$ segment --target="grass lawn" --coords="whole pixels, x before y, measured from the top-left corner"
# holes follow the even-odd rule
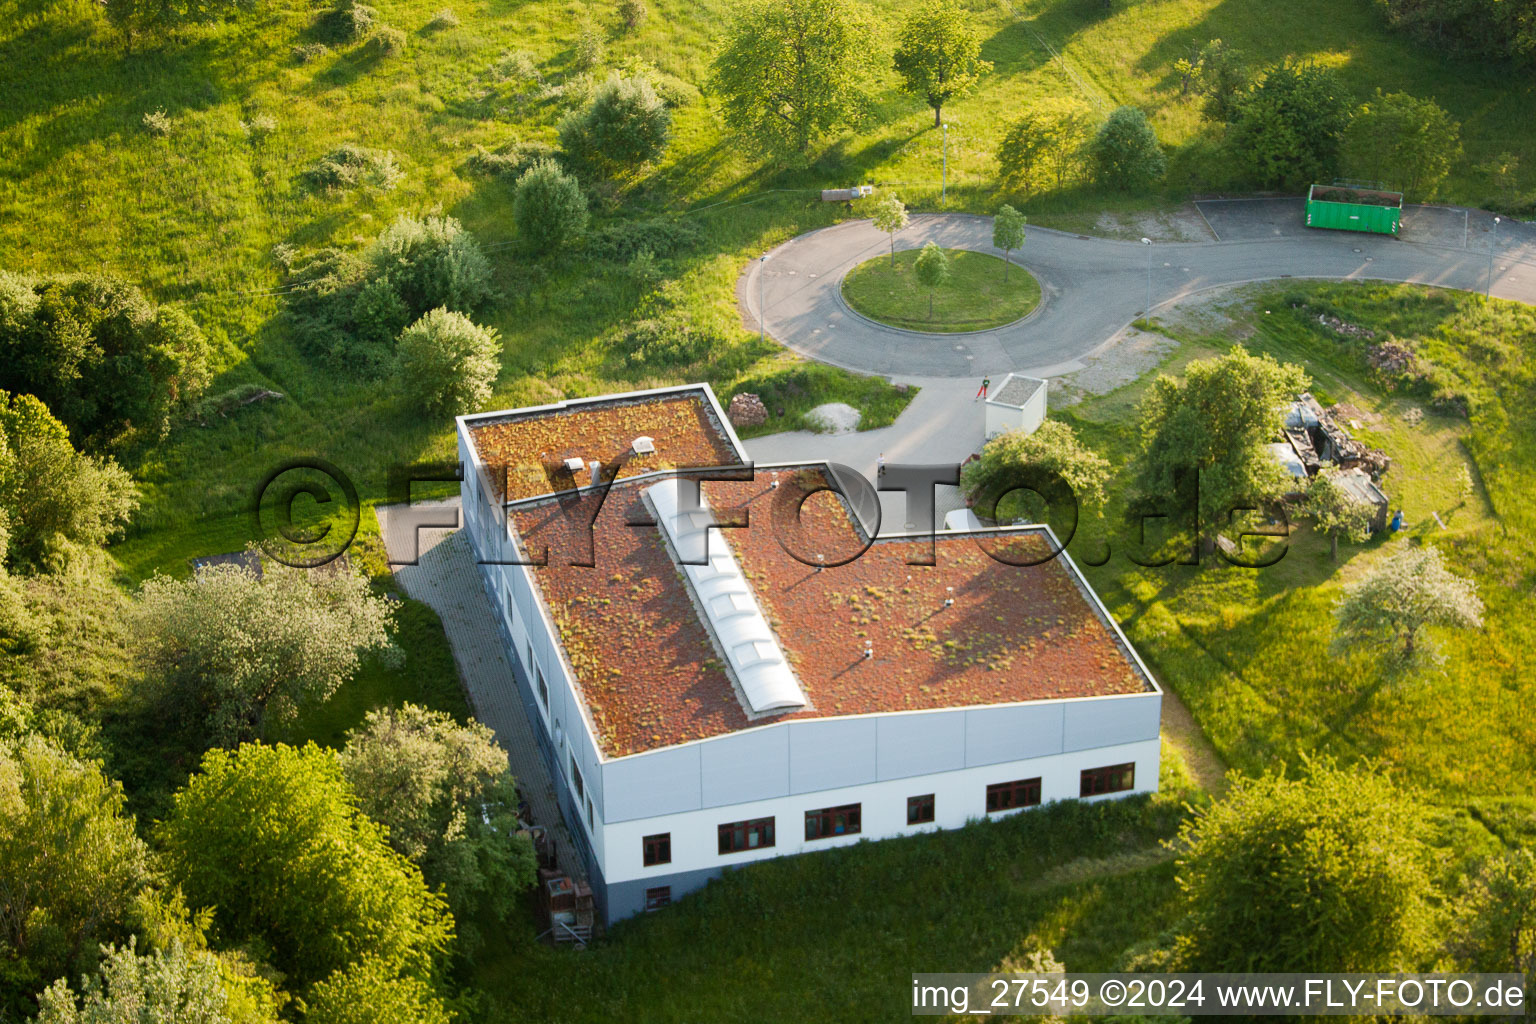
[[[907,249],[893,255],[874,258],[851,269],[841,283],[842,296],[851,308],[870,319],[907,330],[947,333],[982,330],[1014,322],[1030,313],[1040,302],[1040,288],[1035,278],[1021,267],[1011,266],[991,255],[963,250],[946,249],[951,276],[945,283],[931,290],[918,281],[914,267],[921,250]]]

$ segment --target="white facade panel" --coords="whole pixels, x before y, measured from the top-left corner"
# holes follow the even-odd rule
[[[965,712],[966,734],[965,750],[967,767],[971,767],[1055,754],[1063,750],[1064,703],[1059,702],[974,709]]]
[[[701,744],[689,744],[682,746],[615,760],[604,765],[605,819],[612,822],[702,809]]]
[[[790,793],[795,794],[875,782],[877,771],[878,718],[870,717],[790,722],[788,726],[790,734]]]
[[[789,729],[782,726],[767,726],[743,731],[701,743],[702,803],[705,808],[740,803],[789,794]]]
[[[1042,780],[1042,803],[1079,797],[1080,771],[1127,762],[1136,763],[1135,789],[1101,799],[1155,791],[1158,779],[1160,744],[1155,738],[1140,742],[870,784],[741,803],[604,825],[602,872],[607,883],[724,867],[934,829],[959,827],[972,819],[986,817],[986,786],[1035,776]],[[854,803],[861,804],[862,827],[860,834],[806,841],[804,837],[805,812]],[[718,848],[719,825],[769,817],[775,818],[775,846],[721,855]],[[643,837],[659,833],[670,833],[672,862],[648,867],[643,864]],[[906,825],[907,797],[934,794],[935,823],[915,826]]]
[[[1158,737],[1160,727],[1161,693],[1066,702],[1065,707],[1064,750],[1079,750]]]
[[[965,766],[965,712],[957,709],[878,718],[877,776],[880,781],[961,769]]]

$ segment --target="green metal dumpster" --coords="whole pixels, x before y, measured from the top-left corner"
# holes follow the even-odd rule
[[[1400,228],[1402,205],[1402,193],[1334,185],[1328,186],[1313,184],[1309,190],[1306,206],[1306,223],[1308,227],[1397,235]]]

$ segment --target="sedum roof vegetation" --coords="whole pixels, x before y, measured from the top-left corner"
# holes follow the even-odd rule
[[[605,756],[618,757],[783,720],[1144,692],[1151,686],[1062,558],[1027,567],[994,561],[971,535],[937,537],[933,567],[905,563],[921,541],[877,540],[860,558],[819,571],[788,554],[781,538],[837,561],[861,548],[864,539],[842,499],[827,491],[819,468],[759,469],[755,481],[706,481],[701,489],[718,520],[741,508],[749,516],[747,527],[711,531],[711,544],[729,542],[811,703],[806,709],[749,718],[643,497],[648,481],[615,484],[597,515],[588,545],[583,538],[599,495],[572,493],[513,506],[513,519],[531,555],[547,554],[548,564],[533,571],[577,679]],[[1048,551],[1045,532],[1029,529],[984,540],[1013,562]],[[803,498],[798,530],[790,527],[784,512]]]
[[[569,457],[602,462],[604,479],[622,479],[644,473],[690,466],[729,465],[739,459],[700,388],[666,395],[601,401],[550,411],[534,411],[472,421],[469,432],[498,500],[518,500],[564,491],[590,482],[584,473],[575,482],[564,464]],[[639,436],[653,437],[656,451],[643,455],[633,453],[632,442]]]

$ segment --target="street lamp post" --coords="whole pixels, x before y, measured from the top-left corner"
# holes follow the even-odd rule
[[[766,272],[766,264],[770,258],[770,254],[764,254],[760,257],[759,278],[759,309],[760,331],[760,341],[765,343],[766,339],[764,293],[764,279]]]
[[[1493,278],[1494,266],[1494,248],[1496,243],[1497,229],[1501,221],[1500,216],[1495,216],[1493,219],[1494,226],[1490,241],[1487,281],[1487,285],[1485,293],[1485,297],[1491,298],[1491,286]]]
[[[1146,300],[1143,315],[1150,318],[1152,286],[1152,255],[1150,238],[1142,237],[1140,241],[1146,247],[1147,259],[1147,279]]]
[[[947,122],[941,122],[942,146],[941,196],[941,205],[944,205],[947,194]]]

